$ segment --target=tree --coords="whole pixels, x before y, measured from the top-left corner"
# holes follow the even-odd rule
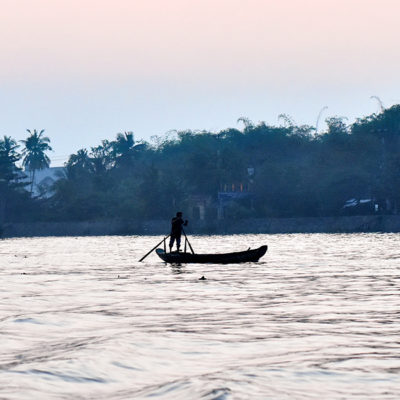
[[[101,144],[97,146],[91,148],[90,156],[94,169],[94,173],[99,176],[103,175],[115,165],[115,161],[113,155],[112,144],[107,140],[102,140]]]
[[[253,122],[248,118],[243,116],[237,119],[237,123],[241,123],[240,122],[244,124],[244,130],[245,132],[253,127]]]
[[[20,186],[18,179],[20,177],[20,169],[16,166],[16,162],[20,159],[20,155],[15,150],[19,147],[14,139],[5,135],[0,141],[0,221],[3,221],[5,216],[5,212],[9,199]]]
[[[78,171],[78,173],[83,172],[91,172],[93,168],[93,166],[90,158],[86,149],[79,149],[76,154],[72,154],[69,158],[68,162],[66,163],[66,167],[69,173],[70,172],[75,173],[75,171]]]
[[[15,180],[18,174],[19,168],[17,168],[15,163],[20,159],[20,155],[18,154],[16,150],[19,146],[13,138],[5,136],[0,141],[0,182],[5,183],[8,185]]]
[[[126,132],[122,133],[118,133],[115,141],[111,142],[114,153],[116,167],[131,168],[133,167],[134,161],[137,156],[139,151],[145,149],[146,145],[142,143],[137,144],[134,138],[134,134],[131,132]]]
[[[116,139],[114,143],[114,148],[117,154],[120,155],[124,155],[129,153],[134,146],[135,144],[134,136],[132,132],[125,132],[123,133],[118,133]]]
[[[50,158],[44,153],[47,151],[51,151],[50,140],[48,137],[43,136],[44,130],[41,130],[39,133],[35,128],[32,133],[32,130],[26,129],[29,134],[28,139],[20,141],[24,144],[24,148],[22,153],[24,157],[22,165],[28,169],[30,177],[31,183],[30,192],[32,196],[35,175],[36,171],[43,169],[48,168],[50,164]]]

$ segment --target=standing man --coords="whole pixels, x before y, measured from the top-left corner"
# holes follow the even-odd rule
[[[187,226],[188,222],[187,220],[184,221],[182,217],[183,213],[181,212],[177,212],[176,217],[172,218],[171,223],[171,230],[169,246],[171,253],[174,243],[175,239],[176,240],[177,250],[179,253],[181,241],[181,237],[183,226]]]

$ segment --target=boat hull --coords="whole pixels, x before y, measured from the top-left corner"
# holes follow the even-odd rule
[[[226,253],[220,254],[203,254],[181,253],[175,252],[167,253],[162,249],[157,249],[156,252],[159,257],[164,261],[168,263],[175,264],[198,263],[230,264],[249,262],[257,262],[266,252],[268,247],[265,245],[256,249],[239,252]]]

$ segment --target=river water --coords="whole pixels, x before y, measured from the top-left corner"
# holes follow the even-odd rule
[[[160,237],[82,237],[10,239],[0,241],[0,344],[0,399],[288,399],[400,399],[400,234],[297,235],[250,235],[193,237],[191,241],[195,251],[204,252],[242,250],[268,243],[269,250],[259,263],[226,265],[189,265],[174,267],[166,265],[153,253],[142,263],[136,261],[159,241]]]

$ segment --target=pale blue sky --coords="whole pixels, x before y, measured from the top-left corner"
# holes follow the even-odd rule
[[[373,1],[367,0],[281,0],[167,0],[0,0],[0,49],[2,56],[0,67],[0,133],[23,139],[27,128],[45,129],[55,151],[50,155],[54,165],[60,165],[69,154],[81,148],[95,146],[103,139],[113,139],[119,131],[133,131],[137,139],[148,139],[153,135],[161,135],[172,129],[203,129],[215,131],[229,127],[236,127],[238,117],[245,116],[256,122],[261,120],[277,125],[279,113],[287,113],[298,123],[315,124],[319,112],[324,105],[329,107],[324,116],[336,115],[349,117],[349,122],[378,110],[377,102],[369,98],[373,95],[379,96],[386,107],[400,102],[400,59],[398,49],[400,2],[392,0]]]

